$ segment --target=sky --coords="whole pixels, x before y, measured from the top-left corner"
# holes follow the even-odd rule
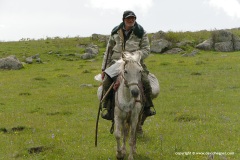
[[[89,37],[94,33],[106,35],[109,35],[114,27],[118,25],[122,22],[122,15],[125,10],[130,10],[134,11],[137,17],[137,22],[149,33],[154,33],[160,31],[166,32],[171,31],[177,32],[184,31],[189,31],[210,30],[221,29],[240,28],[240,0],[0,0],[0,41],[17,41],[23,38],[38,39],[50,37]]]

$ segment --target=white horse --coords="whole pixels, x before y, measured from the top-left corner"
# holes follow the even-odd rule
[[[139,83],[141,80],[141,73],[143,69],[140,63],[141,56],[139,54],[133,55],[130,53],[124,53],[123,56],[122,61],[120,68],[120,73],[118,77],[120,84],[118,89],[115,94],[115,102],[114,117],[115,129],[114,134],[117,141],[117,151],[116,153],[117,159],[123,159],[126,154],[126,140],[129,132],[130,134],[129,140],[130,150],[128,159],[133,160],[133,156],[136,152],[136,129],[138,124],[139,118],[140,113],[142,109],[142,94],[139,87]],[[121,136],[123,136],[123,141],[121,147]]]

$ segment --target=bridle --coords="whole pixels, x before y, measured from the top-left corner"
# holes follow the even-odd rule
[[[125,86],[128,88],[131,86],[136,85],[138,86],[139,89],[139,83],[134,82],[132,83],[128,83],[128,82],[124,76],[123,72],[122,74],[121,72],[121,77],[123,78]],[[137,63],[140,67],[142,67],[140,63],[136,62],[133,63]],[[126,64],[125,62],[124,67],[125,69]]]
[[[122,77],[122,78],[124,82],[124,84],[128,89],[131,85],[132,86],[136,85],[139,89],[140,91],[140,88],[139,83],[133,82],[134,83],[129,83],[126,78],[125,78],[123,73],[122,72],[120,76]],[[134,107],[136,102],[142,103],[142,96],[140,96],[140,99],[135,98]],[[136,63],[141,67],[143,67],[139,64],[141,63]],[[125,65],[126,65],[125,63],[124,67],[125,69]]]
[[[134,82],[132,83],[128,83],[128,82],[122,73],[121,76],[122,77],[124,81],[124,85],[128,88],[131,86],[136,85],[139,87],[139,84]]]

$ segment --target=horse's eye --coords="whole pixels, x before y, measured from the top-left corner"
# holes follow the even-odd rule
[[[124,70],[124,73],[127,74],[127,72],[128,71]]]

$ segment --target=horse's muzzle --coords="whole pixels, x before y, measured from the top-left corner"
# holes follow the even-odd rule
[[[131,90],[131,93],[134,98],[137,98],[139,94],[139,90],[136,88],[135,88]]]

